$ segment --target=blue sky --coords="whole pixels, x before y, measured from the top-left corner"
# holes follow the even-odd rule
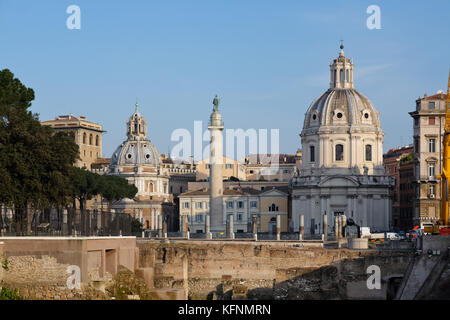
[[[108,158],[125,137],[125,122],[134,110],[136,98],[149,125],[149,137],[162,154],[176,144],[169,139],[173,130],[183,128],[193,131],[194,120],[204,120],[204,130],[212,107],[211,102],[216,92],[222,99],[220,107],[227,128],[280,129],[280,152],[293,153],[301,146],[299,134],[303,125],[304,113],[312,101],[328,88],[329,60],[338,55],[339,40],[344,38],[345,54],[353,57],[355,68],[355,87],[369,98],[380,113],[382,127],[385,133],[384,150],[412,142],[412,121],[408,113],[414,109],[416,99],[426,93],[430,95],[446,88],[450,60],[449,19],[450,1],[364,1],[234,0],[97,1],[74,0],[40,1],[0,0],[0,69],[8,68],[26,85],[34,89],[36,97],[31,110],[39,114],[42,121],[64,114],[85,115],[88,119],[104,125],[103,155]],[[81,30],[69,30],[66,26],[66,8],[73,3],[81,8]],[[367,6],[377,4],[381,10],[381,30],[369,30],[366,26]]]

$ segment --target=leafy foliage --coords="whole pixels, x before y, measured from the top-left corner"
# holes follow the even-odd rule
[[[24,299],[19,295],[19,293],[17,289],[12,290],[7,287],[2,287],[0,291],[0,300],[20,300]]]
[[[18,226],[17,230],[21,230],[21,224],[25,218],[24,213],[29,212],[29,208],[62,207],[68,205],[71,200],[78,199],[81,210],[85,208],[86,201],[96,195],[100,194],[110,202],[126,197],[133,198],[137,192],[136,186],[128,184],[127,180],[117,176],[103,176],[72,166],[79,157],[79,148],[70,134],[54,130],[50,127],[41,125],[37,115],[28,110],[34,97],[33,89],[25,87],[8,69],[0,70],[0,204],[14,209]]]
[[[40,208],[51,205],[58,206],[65,205],[68,200],[70,180],[70,174],[74,162],[78,155],[78,146],[68,134],[61,132],[56,132],[52,129],[39,123],[38,114],[33,114],[28,110],[34,97],[34,89],[27,88],[7,69],[0,71],[0,204],[14,208],[17,218],[16,223],[23,220],[23,213],[27,211],[29,206]]]

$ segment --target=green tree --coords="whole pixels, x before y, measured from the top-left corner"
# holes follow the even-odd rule
[[[29,231],[30,225],[30,210],[51,205],[59,206],[66,203],[69,195],[70,172],[78,153],[78,147],[73,140],[66,133],[55,133],[51,128],[41,125],[37,114],[33,114],[29,109],[34,98],[34,90],[26,87],[7,69],[0,72],[0,203],[6,206],[14,208],[16,220],[16,231],[21,232],[26,221]]]

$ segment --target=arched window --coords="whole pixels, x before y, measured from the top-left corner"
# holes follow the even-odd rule
[[[96,146],[99,146],[99,137],[100,136],[96,135],[96,144],[95,142]]]
[[[337,144],[335,148],[335,160],[337,161],[341,161],[345,160],[343,158],[344,148],[342,144]]]
[[[83,144],[86,144],[86,133],[83,133]]]
[[[340,82],[343,83],[344,81],[344,73],[343,69],[340,69]]]
[[[372,161],[372,146],[370,145],[366,145],[365,148],[365,160],[368,161]]]
[[[315,162],[315,148],[314,146],[310,146],[310,162]]]
[[[89,139],[89,144],[92,145],[93,143],[93,136],[94,135],[90,134]]]
[[[349,82],[349,71],[347,68],[346,73],[346,81]]]

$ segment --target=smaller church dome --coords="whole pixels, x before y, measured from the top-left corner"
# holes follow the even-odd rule
[[[155,146],[148,140],[134,141],[127,140],[120,145],[115,151],[112,156],[111,165],[148,165],[155,166],[159,165],[160,160],[160,155]]]
[[[127,135],[128,139],[121,144],[114,152],[111,159],[111,168],[118,166],[133,166],[137,165],[158,166],[160,163],[160,155],[156,148],[147,137],[147,123],[138,110],[138,105],[136,102],[136,109],[127,122]]]

